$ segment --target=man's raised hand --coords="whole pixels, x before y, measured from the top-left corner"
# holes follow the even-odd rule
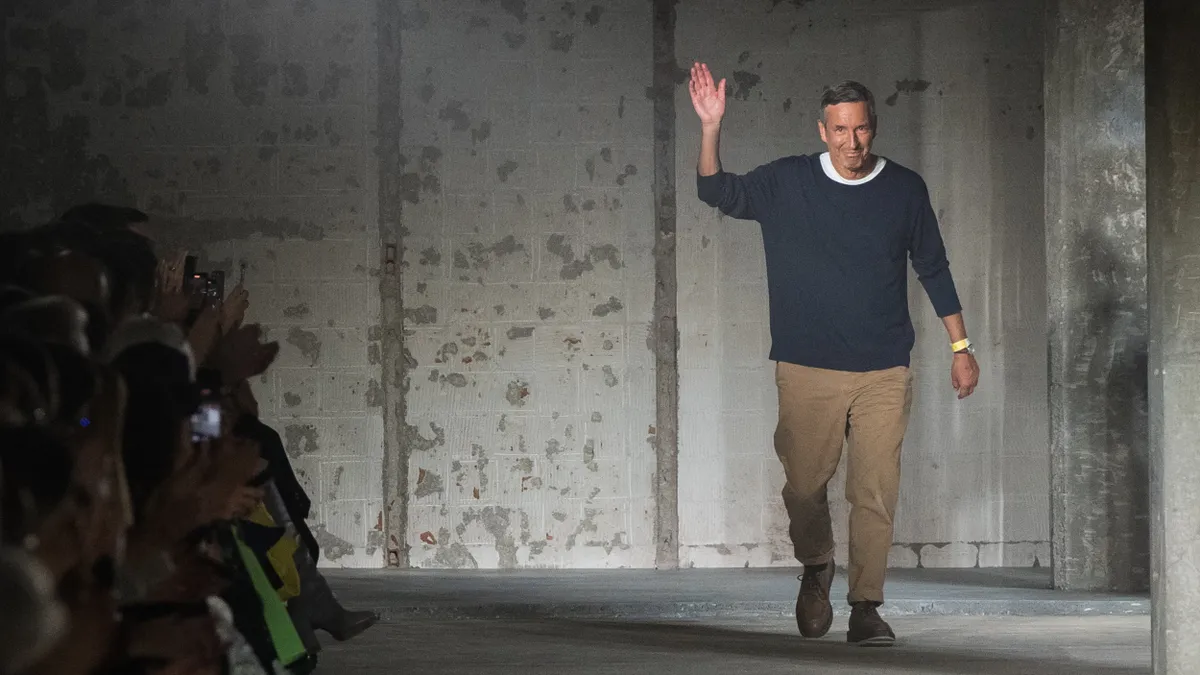
[[[706,64],[696,62],[692,67],[689,85],[689,89],[694,107],[701,121],[704,126],[716,125],[720,123],[725,112],[726,90],[726,80],[722,79],[714,85],[714,79]]]

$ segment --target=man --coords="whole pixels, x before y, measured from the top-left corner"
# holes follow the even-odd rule
[[[892,645],[896,635],[879,615],[899,485],[901,447],[911,408],[910,354],[915,336],[908,309],[906,256],[910,258],[929,299],[948,332],[952,355],[951,382],[960,399],[970,395],[977,385],[979,373],[927,188],[919,174],[870,152],[877,127],[872,92],[857,82],[845,82],[824,92],[818,129],[827,153],[784,157],[739,176],[722,170],[719,158],[720,125],[725,111],[725,79],[716,84],[707,66],[696,62],[691,70],[690,94],[703,128],[697,180],[699,199],[734,218],[759,221],[762,228],[767,267],[772,343],[770,358],[775,361],[780,413],[773,443],[787,475],[783,493],[796,558],[804,567],[796,609],[798,628],[805,637],[822,637],[829,631],[833,613],[829,595],[834,572],[834,546],[826,488],[839,463],[844,443],[848,443],[847,498],[851,505],[849,541],[849,602],[852,607],[847,640],[860,645]]]

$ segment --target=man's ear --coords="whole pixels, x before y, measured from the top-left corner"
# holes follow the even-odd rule
[[[818,120],[818,128],[820,137],[823,142],[828,143],[826,136],[826,131],[825,126],[823,120]]]

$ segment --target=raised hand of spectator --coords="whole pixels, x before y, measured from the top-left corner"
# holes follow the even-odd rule
[[[221,334],[227,334],[231,331],[241,326],[248,308],[248,291],[239,283],[231,292],[222,305],[221,310]]]
[[[277,356],[279,349],[278,342],[263,343],[262,338],[262,329],[257,323],[238,327],[223,337],[212,354],[211,365],[220,371],[224,383],[232,385],[265,372]]]
[[[158,262],[156,274],[156,296],[153,304],[155,316],[174,323],[181,323],[186,319],[189,308],[189,299],[184,289],[184,264],[186,257],[186,250],[165,257]]]
[[[217,345],[220,334],[220,309],[211,305],[206,305],[200,311],[188,334],[188,341],[199,364],[206,361]]]
[[[249,482],[261,471],[262,465],[258,445],[252,441],[232,436],[221,439],[214,444],[212,452],[212,470],[197,490],[201,502],[198,517],[203,518],[200,524],[237,518],[247,502],[251,502],[250,509],[263,497],[260,489],[248,487]]]

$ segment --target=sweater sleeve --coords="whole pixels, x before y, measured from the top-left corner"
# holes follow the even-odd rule
[[[718,209],[730,217],[748,220],[761,220],[770,210],[776,193],[778,161],[758,167],[744,175],[729,173],[721,170],[710,176],[697,175],[698,197],[705,203]]]
[[[960,313],[962,309],[950,268],[944,244],[937,219],[932,207],[927,187],[924,182],[920,180],[909,249],[912,265],[938,316],[942,318]]]

